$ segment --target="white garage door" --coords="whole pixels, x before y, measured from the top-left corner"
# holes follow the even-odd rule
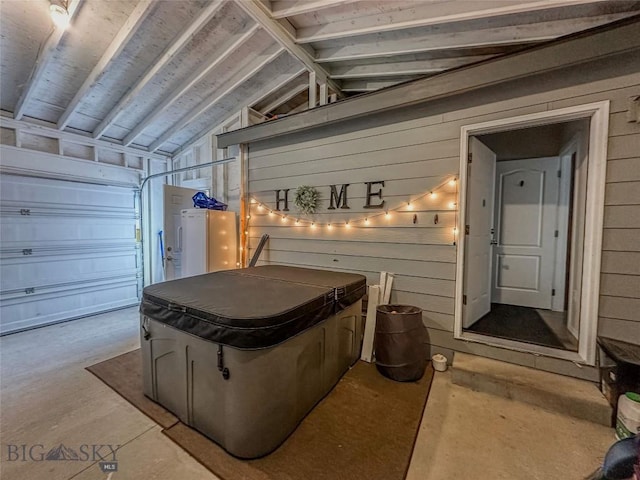
[[[0,175],[0,280],[0,333],[4,334],[132,305],[138,302],[141,285],[140,245],[136,238],[138,216],[134,190],[130,188],[89,184],[50,179],[5,175]]]

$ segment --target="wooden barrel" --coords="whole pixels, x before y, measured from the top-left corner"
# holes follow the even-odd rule
[[[400,305],[381,305],[377,307],[374,345],[377,370],[385,376],[396,381],[416,381],[423,376],[428,360],[427,352],[425,343],[426,339],[426,330],[422,321],[422,309],[416,306]]]

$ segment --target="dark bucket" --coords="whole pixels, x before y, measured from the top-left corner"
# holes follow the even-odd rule
[[[377,309],[374,345],[377,369],[380,373],[389,378],[398,381],[417,381],[423,376],[428,360],[425,342],[427,337],[425,328],[422,319],[422,309],[414,306],[402,305],[379,305]]]

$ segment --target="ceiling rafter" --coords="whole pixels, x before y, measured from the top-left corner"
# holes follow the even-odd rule
[[[20,96],[14,109],[14,118],[19,121],[24,115],[25,109],[30,101],[36,86],[39,82],[62,39],[67,30],[63,28],[55,27],[54,28],[38,55],[33,70],[32,70],[26,85]],[[83,0],[70,0],[67,10],[69,14],[69,23],[73,20],[75,14],[78,10]]]
[[[286,50],[280,45],[275,52],[267,56],[253,64],[251,70],[245,73],[242,70],[232,77],[225,85],[221,91],[215,91],[211,98],[206,99],[191,110],[169,129],[152,143],[149,147],[149,152],[154,152],[178,132],[182,130],[234,90],[239,86],[251,78],[263,68],[274,60]]]
[[[417,76],[400,76],[396,78],[374,79],[351,79],[343,81],[343,90],[350,92],[366,92],[373,91],[388,87],[407,81],[413,80],[417,78]]]
[[[280,44],[292,55],[300,60],[307,68],[311,72],[315,72],[318,82],[323,83],[328,83],[331,89],[340,95],[341,91],[340,86],[335,82],[331,80],[329,74],[322,66],[318,65],[315,59],[315,51],[308,46],[303,46],[297,45],[291,36],[291,31],[286,28],[272,17],[270,11],[258,0],[235,0],[236,4],[239,6],[258,23]]]
[[[307,71],[306,68],[300,68],[283,80],[276,80],[265,89],[262,89],[249,98],[239,111],[246,106],[251,107],[265,100],[264,99],[274,94],[303,73]],[[177,152],[173,152],[172,154],[173,158],[182,152],[186,151],[194,144],[199,141],[204,136],[215,131],[219,127],[230,121],[233,117],[238,115],[240,112],[234,112],[233,114],[211,125],[207,126],[206,130],[199,132],[188,141],[185,146],[180,148]]]
[[[331,8],[337,6],[353,2],[358,0],[308,0],[304,1],[300,0],[294,6],[287,6],[287,4],[292,2],[272,1],[271,4],[271,16],[276,19],[280,19],[282,18],[314,12],[323,9]]]
[[[151,65],[141,77],[117,103],[100,123],[93,132],[93,138],[100,138],[104,133],[124,110],[137,96],[142,90],[164,66],[168,64],[174,57],[178,53],[189,43],[195,34],[209,22],[214,15],[224,4],[224,0],[215,0],[206,7],[201,13],[184,31],[181,35],[170,44],[160,56],[158,60]]]
[[[423,75],[437,73],[450,69],[455,68],[491,58],[494,55],[479,55],[475,56],[464,56],[448,58],[439,58],[431,59],[390,62],[361,65],[349,65],[343,66],[339,64],[331,68],[331,77],[335,79],[339,79],[390,77],[409,75]]]
[[[131,144],[151,123],[161,116],[166,109],[187,92],[204,77],[225,60],[243,44],[249,40],[260,28],[258,24],[254,24],[248,31],[238,37],[231,45],[218,55],[209,63],[205,63],[201,68],[197,70],[179,86],[167,96],[140,122],[136,126],[123,140],[123,144],[127,146]]]
[[[68,124],[72,115],[76,110],[82,100],[89,91],[99,80],[105,72],[107,67],[122,51],[134,35],[141,24],[149,14],[153,8],[153,0],[140,0],[135,8],[115,37],[98,62],[94,67],[63,113],[60,117],[57,123],[57,128],[63,130]]]
[[[270,102],[269,104],[264,107],[259,109],[259,112],[264,115],[269,113],[290,100],[299,94],[307,90],[308,88],[308,83],[305,79],[303,82],[301,78],[300,85],[290,86],[286,92]]]
[[[381,14],[346,19],[315,26],[301,28],[297,30],[296,42],[301,44],[397,30],[438,25],[464,21],[475,20],[492,17],[543,10],[551,10],[569,6],[574,7],[595,3],[602,3],[602,0],[546,0],[544,1],[514,2],[510,5],[504,5],[505,2],[484,1],[474,3],[474,10],[469,10],[468,2],[426,2],[422,5]]]
[[[422,52],[477,48],[495,46],[501,46],[526,45],[551,40],[569,33],[579,31],[625,18],[629,14],[623,13],[583,18],[574,18],[505,27],[447,33],[427,33],[420,35],[397,35],[394,39],[384,40],[374,37],[368,40],[345,42],[340,46],[321,49],[317,52],[316,61],[320,63],[345,61],[364,58],[384,57]]]

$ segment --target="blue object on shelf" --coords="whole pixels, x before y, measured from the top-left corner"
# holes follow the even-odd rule
[[[203,192],[197,192],[192,198],[194,203],[194,207],[199,208],[205,208],[209,209],[226,211],[228,206],[227,204],[217,201],[214,197],[209,197]]]

